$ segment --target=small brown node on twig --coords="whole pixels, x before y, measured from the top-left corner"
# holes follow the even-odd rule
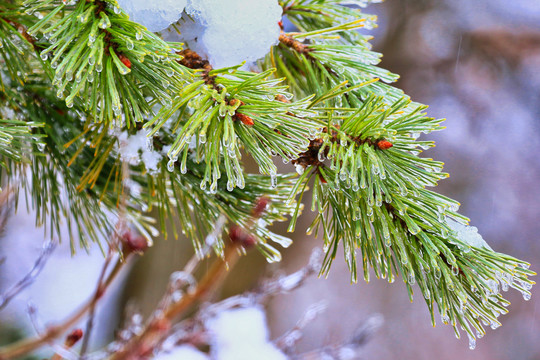
[[[242,101],[238,99],[234,98],[233,99],[229,101],[229,105],[234,106],[238,104],[239,104],[239,107],[243,105],[244,105],[246,104]]]
[[[269,198],[263,196],[263,197],[258,198],[253,208],[252,215],[255,218],[260,218],[264,212],[267,208],[270,202]]]
[[[285,103],[291,103],[291,101],[287,99],[284,95],[279,94],[277,95],[276,95],[275,99],[278,101]]]
[[[317,166],[321,165],[318,155],[321,148],[324,142],[321,138],[317,139],[311,140],[307,151],[303,153],[296,159],[291,162],[295,165],[300,165],[305,168],[309,166]]]
[[[234,224],[229,227],[229,236],[232,242],[241,246],[246,249],[252,248],[257,242],[255,237],[249,232],[245,229],[238,225]]]
[[[82,329],[75,329],[70,333],[67,335],[65,342],[65,346],[69,348],[73,347],[83,336],[83,332]]]
[[[122,245],[122,250],[125,256],[131,253],[136,253],[141,254],[145,252],[149,246],[147,239],[143,236],[139,234],[135,234],[132,230],[128,230],[124,232],[121,238]]]
[[[302,54],[306,54],[310,52],[312,50],[311,49],[301,42],[297,40],[290,36],[289,36],[282,32],[279,37],[279,41],[288,47],[289,47]]]

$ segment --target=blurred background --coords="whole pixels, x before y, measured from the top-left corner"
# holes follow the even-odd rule
[[[437,146],[423,155],[444,161],[451,177],[440,184],[438,191],[462,202],[461,210],[496,251],[504,252],[532,263],[531,269],[538,272],[540,261],[540,94],[540,0],[387,0],[386,4],[371,4],[366,11],[379,15],[379,28],[373,31],[375,50],[384,54],[382,66],[402,76],[397,85],[416,101],[430,105],[429,116],[446,118],[446,130],[423,137],[437,142]],[[328,279],[311,279],[301,288],[289,294],[274,298],[267,306],[272,337],[277,337],[292,327],[311,304],[324,300],[328,303],[328,310],[309,325],[299,346],[300,350],[306,351],[347,340],[356,328],[374,314],[379,313],[384,317],[384,324],[363,349],[361,359],[540,359],[540,300],[535,286],[531,300],[526,303],[518,292],[509,292],[510,314],[502,317],[503,326],[478,341],[476,351],[469,350],[467,338],[456,340],[451,327],[439,324],[432,329],[427,308],[420,293],[410,304],[402,281],[391,284],[375,279],[368,283],[350,284],[348,270],[340,257],[334,264]],[[103,259],[99,249],[69,260],[69,251],[57,250],[46,273],[39,278],[34,290],[27,292],[0,314],[0,328],[26,326],[26,331],[32,331],[26,318],[28,299],[38,304],[41,322],[60,319],[92,292]],[[192,252],[189,241],[158,241],[133,268],[119,294],[101,317],[101,330],[95,338],[94,347],[110,338],[123,304],[133,301],[146,315],[153,309],[164,290],[171,272],[182,268]],[[312,248],[320,246],[320,239],[302,235],[310,222],[310,213],[306,212],[294,235],[294,244],[283,252],[283,262],[270,265],[254,251],[233,269],[221,293],[222,297],[238,294],[257,286],[263,277],[279,271],[292,272],[306,265]],[[0,266],[0,289],[28,269],[39,252],[41,231],[32,229],[32,218],[19,215],[9,220],[4,237],[0,242],[0,253],[10,254]],[[64,262],[71,262],[71,268],[55,267]],[[84,281],[79,277],[82,272],[90,274]],[[285,233],[286,227],[278,224],[277,228]],[[73,278],[74,264],[79,275]],[[59,280],[58,271],[67,276]],[[57,281],[51,290],[50,281]],[[7,340],[0,330],[0,339]],[[294,171],[284,166],[283,171]]]

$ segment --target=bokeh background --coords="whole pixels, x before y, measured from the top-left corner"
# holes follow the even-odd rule
[[[382,66],[401,75],[398,85],[416,101],[430,105],[429,115],[446,119],[447,130],[424,137],[436,141],[437,147],[424,154],[444,162],[451,177],[440,184],[437,190],[462,202],[461,212],[468,216],[494,249],[529,261],[536,272],[540,267],[540,0],[388,0],[383,4],[371,4],[365,12],[379,14],[379,28],[373,31],[375,50],[384,54]],[[311,304],[326,300],[328,309],[308,326],[298,349],[305,351],[346,340],[356,328],[374,314],[382,314],[384,324],[361,351],[361,359],[540,359],[540,300],[535,286],[531,301],[525,302],[517,291],[506,294],[511,302],[510,313],[502,318],[503,326],[478,341],[476,350],[469,351],[467,337],[457,340],[451,328],[438,322],[436,329],[431,327],[428,311],[419,293],[410,304],[402,281],[392,284],[375,279],[368,283],[350,284],[346,264],[338,257],[328,279],[310,279],[302,288],[271,300],[267,307],[272,336],[277,337],[293,326]],[[102,256],[98,249],[69,258],[69,249],[57,250],[33,289],[27,292],[0,314],[0,341],[14,335],[13,326],[33,331],[26,319],[28,299],[37,304],[41,322],[60,319],[91,293],[102,262]],[[94,346],[110,337],[126,302],[135,303],[146,315],[153,309],[164,290],[171,272],[182,268],[192,252],[189,241],[158,240],[153,248],[137,263],[100,318]],[[320,239],[301,235],[311,221],[307,211],[294,236],[294,244],[283,252],[283,262],[270,265],[255,252],[244,258],[232,272],[222,290],[222,298],[252,289],[265,277],[280,271],[291,272],[305,265],[313,248],[321,245]],[[33,228],[32,216],[17,215],[9,219],[0,245],[0,258],[8,254],[0,268],[0,290],[28,269],[39,252],[43,231]],[[286,226],[277,226],[284,234]],[[283,171],[294,171],[284,166]]]

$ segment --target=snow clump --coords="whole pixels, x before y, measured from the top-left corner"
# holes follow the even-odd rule
[[[211,345],[213,358],[217,360],[250,360],[254,359],[263,360],[286,360],[287,358],[276,346],[269,341],[269,335],[264,311],[260,307],[256,306],[254,307],[240,308],[232,309],[220,312],[214,317],[210,319],[206,322],[206,326],[213,341]]]
[[[244,61],[251,63],[265,56],[273,45],[278,43],[280,32],[278,23],[281,19],[283,10],[276,0],[165,0],[119,0],[120,4],[133,20],[145,26],[151,31],[159,31],[168,28],[161,33],[166,41],[184,42],[188,48],[196,52],[204,58],[208,59],[213,67],[218,68],[239,65]]]
[[[180,18],[183,11],[187,4],[187,0],[118,0],[118,3],[123,10],[129,14],[131,20],[137,22],[146,27],[149,31],[156,32],[165,29]]]
[[[133,165],[137,165],[142,160],[147,170],[151,173],[157,172],[159,163],[163,157],[159,152],[153,150],[151,140],[148,136],[148,131],[144,129],[133,135],[128,135],[127,132],[122,132],[118,137],[120,147],[119,151],[122,160],[128,162]]]

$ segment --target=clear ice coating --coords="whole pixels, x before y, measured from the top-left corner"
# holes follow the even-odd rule
[[[188,0],[118,0],[119,5],[127,12],[131,20],[141,24],[147,28],[148,30],[153,32],[160,31],[167,28],[171,24],[175,22],[180,18],[183,11],[187,4]]]
[[[166,40],[185,42],[189,48],[206,57],[215,68],[227,67],[240,64],[244,61],[253,62],[267,54],[271,46],[278,42],[280,31],[278,24],[282,15],[282,9],[276,0],[227,0],[188,0],[185,13],[177,24],[180,34],[172,26],[162,33]]]

